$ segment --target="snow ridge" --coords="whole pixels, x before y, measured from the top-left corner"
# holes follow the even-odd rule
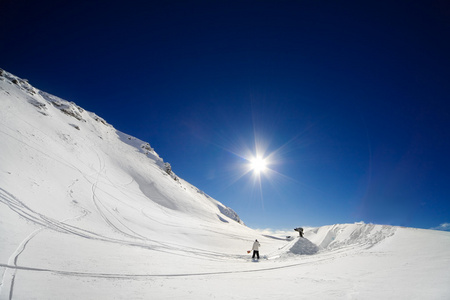
[[[354,224],[338,224],[330,226],[325,226],[311,230],[306,236],[310,239],[322,249],[333,250],[356,245],[365,247],[366,248],[370,248],[387,238],[395,234],[396,228],[394,226],[357,223]]]
[[[94,128],[86,129],[92,132],[97,132],[99,138],[109,140],[117,138],[124,143],[134,148],[140,153],[144,154],[151,162],[177,183],[180,187],[187,188],[192,185],[186,182],[182,183],[179,178],[172,169],[171,164],[164,161],[150,145],[149,143],[119,131],[115,130],[113,126],[106,122],[105,120],[94,113],[85,111],[84,109],[72,102],[67,101],[63,99],[40,90],[32,86],[26,79],[22,79],[0,68],[0,80],[10,85],[14,86],[24,93],[27,102],[36,107],[38,112],[47,117],[52,115],[51,108],[52,106],[64,114],[76,120],[68,124],[78,130],[82,130],[84,124],[91,123]],[[243,224],[238,215],[230,209],[222,209],[222,205],[217,205],[218,213],[239,223]],[[165,204],[167,200],[158,200],[162,197],[156,196],[156,201],[164,206],[174,208],[180,206],[172,204]],[[132,172],[137,176],[136,180],[141,183],[147,181],[146,176]],[[215,203],[216,201],[197,189],[210,202]],[[141,184],[141,190],[146,191],[150,191],[146,184]],[[103,129],[94,124],[99,123],[106,127]],[[70,135],[64,134],[63,137],[66,141]],[[150,183],[150,189],[153,189],[154,185]],[[10,93],[3,88],[6,93]]]
[[[235,221],[241,224],[244,224],[242,220],[240,219],[238,215],[235,211],[228,207],[226,207],[220,204],[218,204],[218,207],[221,213],[226,216]]]

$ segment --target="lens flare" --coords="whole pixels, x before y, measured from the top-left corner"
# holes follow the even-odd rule
[[[255,172],[259,174],[259,173],[264,172],[267,168],[267,164],[266,159],[265,159],[261,157],[256,157],[250,160],[250,168]]]

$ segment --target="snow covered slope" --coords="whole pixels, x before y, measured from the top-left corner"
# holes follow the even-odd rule
[[[81,214],[79,225],[80,229],[89,229],[92,222],[100,221],[99,228],[105,236],[144,237],[142,232],[149,228],[159,227],[168,233],[180,231],[174,228],[174,223],[181,227],[190,220],[212,223],[217,223],[219,227],[243,227],[237,215],[220,203],[176,176],[171,170],[170,164],[164,162],[149,144],[117,131],[103,119],[92,113],[86,111],[74,104],[36,89],[23,80],[2,70],[1,83],[1,93],[2,146],[0,156],[2,168],[1,180],[4,203],[16,203],[15,209],[24,214],[31,215],[42,224],[47,225],[48,221],[42,220],[40,214],[56,219],[66,216],[72,218],[75,211]],[[167,217],[170,213],[172,224],[165,224]]]
[[[368,224],[344,224],[305,229],[305,239],[286,239],[284,235],[264,235],[245,226],[236,213],[177,176],[148,143],[116,130],[102,118],[76,105],[37,89],[24,80],[0,69],[0,272],[1,276],[0,299],[234,299],[383,299],[449,299],[450,233]],[[256,237],[261,243],[262,261],[252,262],[247,253]]]

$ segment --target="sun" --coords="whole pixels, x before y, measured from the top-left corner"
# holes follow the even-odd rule
[[[250,160],[250,166],[253,171],[259,174],[259,173],[264,172],[267,168],[267,164],[266,159],[265,159],[261,157],[256,157]]]

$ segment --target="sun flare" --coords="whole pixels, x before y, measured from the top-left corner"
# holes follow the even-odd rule
[[[257,173],[260,173],[265,171],[267,167],[267,165],[266,160],[260,157],[254,157],[250,162],[251,169]]]

